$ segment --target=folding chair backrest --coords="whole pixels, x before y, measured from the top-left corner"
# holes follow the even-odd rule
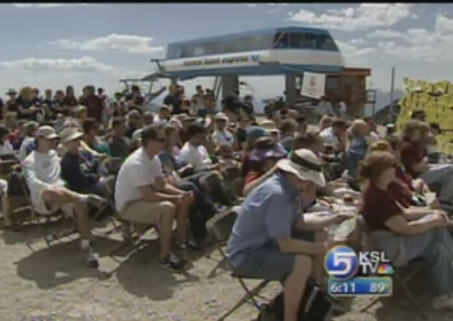
[[[233,208],[232,210],[216,215],[210,219],[207,223],[207,229],[216,240],[220,244],[226,244],[232,232],[232,230],[238,214]]]
[[[2,161],[13,160],[18,161],[18,160],[15,154],[11,153],[10,154],[6,154],[0,155],[0,160]]]
[[[15,160],[9,159],[11,160],[4,160],[0,161],[0,177],[5,178],[13,171],[14,167],[20,164],[21,163],[17,160]]]

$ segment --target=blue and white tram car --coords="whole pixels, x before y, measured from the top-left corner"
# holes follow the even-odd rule
[[[167,74],[176,78],[188,78],[204,76],[243,75],[266,75],[289,74],[300,74],[305,71],[316,72],[336,72],[344,69],[344,59],[334,40],[328,31],[323,29],[300,27],[286,27],[270,29],[250,31],[234,34],[204,38],[195,40],[171,43],[167,48],[166,58],[161,64]]]

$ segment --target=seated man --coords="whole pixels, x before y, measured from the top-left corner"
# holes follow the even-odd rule
[[[213,164],[207,150],[203,145],[206,140],[206,130],[202,125],[198,124],[193,124],[188,127],[187,132],[187,136],[188,140],[183,146],[180,153],[180,160],[186,163],[191,165],[196,172],[201,171],[212,170],[216,170],[221,168],[220,164]]]
[[[26,181],[29,188],[33,205],[36,211],[43,215],[53,213],[60,209],[64,210],[65,212],[73,210],[77,218],[77,224],[81,238],[81,244],[83,257],[86,263],[90,267],[98,267],[98,262],[93,253],[90,243],[91,232],[90,231],[88,213],[88,204],[92,204],[99,207],[104,205],[104,199],[92,194],[84,195],[74,192],[64,187],[64,183],[61,179],[60,175],[61,171],[60,163],[60,159],[54,149],[55,145],[54,141],[58,136],[53,128],[48,126],[42,126],[36,131],[37,149],[30,154],[25,160],[23,165],[25,172]]]
[[[94,119],[88,118],[83,124],[83,132],[84,134],[83,139],[86,144],[92,149],[99,153],[105,154],[110,156],[110,149],[107,143],[103,142],[98,136],[99,126],[101,124]]]
[[[188,141],[183,146],[179,154],[179,160],[184,163],[190,165],[195,173],[202,173],[200,172],[210,173],[212,177],[216,174],[222,180],[223,176],[228,176],[228,174],[223,175],[219,172],[225,168],[221,163],[213,164],[212,159],[211,159],[205,146],[202,144],[206,142],[206,129],[201,124],[195,123],[188,126],[187,133]],[[226,205],[231,205],[234,203],[233,196],[229,196],[225,194],[225,189],[218,184],[216,184],[216,196],[219,203]],[[233,181],[237,177],[226,177],[226,180]]]
[[[216,150],[220,155],[225,156],[229,156],[231,157],[234,150],[233,147],[234,142],[234,138],[232,134],[228,131],[227,126],[229,120],[227,116],[222,113],[216,114],[215,123],[215,127],[216,127],[212,136],[213,143],[215,144]]]
[[[313,186],[324,187],[325,181],[318,158],[310,150],[300,149],[293,152],[288,159],[280,160],[277,164],[278,169],[274,175],[250,193],[245,200],[233,228],[232,234],[227,244],[227,256],[238,274],[245,277],[262,278],[268,280],[284,281],[284,311],[285,321],[296,321],[299,307],[307,280],[313,274],[317,279],[322,271],[322,259],[327,250],[335,244],[331,241],[321,242],[313,242],[313,235],[299,235],[311,241],[301,240],[293,236],[297,230],[310,231],[315,231],[341,221],[345,218],[337,214],[322,218],[311,215],[309,219],[303,217],[304,204],[313,204]]]
[[[98,172],[100,164],[98,160],[87,151],[81,149],[81,144],[80,144],[83,134],[75,128],[66,128],[60,133],[61,141],[67,149],[61,161],[61,177],[68,185],[71,190],[81,193],[91,193],[103,196],[105,194],[101,184],[101,178]]]
[[[172,271],[182,271],[186,263],[171,253],[171,236],[173,221],[176,217],[178,234],[181,247],[187,246],[186,223],[189,209],[193,201],[193,193],[182,191],[166,183],[164,179],[161,163],[157,155],[161,152],[167,140],[160,125],[152,125],[144,128],[141,137],[142,147],[138,149],[128,157],[121,167],[117,179],[115,191],[115,201],[120,217],[127,221],[150,225],[159,225],[161,250],[158,264]]]
[[[127,128],[125,119],[121,117],[115,117],[112,122],[112,136],[108,139],[108,143],[112,157],[118,157],[124,159],[128,157],[130,153],[131,149],[131,144],[130,139],[126,137]]]
[[[321,131],[320,135],[324,142],[324,144],[331,145],[336,153],[340,153],[344,152],[346,148],[347,138],[346,131],[348,124],[346,121],[337,119],[333,121],[331,126]]]

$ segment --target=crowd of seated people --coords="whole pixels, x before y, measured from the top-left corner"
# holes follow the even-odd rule
[[[380,133],[372,117],[350,121],[326,114],[321,115],[317,130],[311,129],[305,116],[287,104],[268,112],[266,121],[255,118],[251,96],[242,101],[237,91],[223,100],[223,110],[218,112],[211,93],[199,86],[189,100],[182,85],[173,85],[156,113],[146,110],[144,97],[136,86],[126,95],[117,92],[111,100],[102,88],[87,85],[78,100],[71,85],[62,91],[45,90],[45,98],[40,98],[39,91],[26,86],[19,95],[12,89],[7,92],[9,98],[3,106],[0,130],[0,155],[15,154],[25,177],[34,209],[44,216],[60,208],[74,216],[81,238],[82,256],[89,267],[99,266],[92,247],[90,210],[103,207],[108,196],[104,183],[109,175],[115,176],[114,209],[121,221],[158,229],[160,241],[159,265],[175,272],[186,270],[188,263],[180,251],[202,250],[210,243],[206,223],[217,214],[240,204],[240,208],[226,252],[231,264],[241,275],[283,282],[285,321],[297,321],[298,306],[310,277],[325,286],[326,281],[321,258],[333,245],[347,243],[348,239],[332,240],[325,231],[349,218],[355,213],[327,210],[320,205],[328,197],[346,203],[346,195],[351,196],[357,212],[361,212],[374,240],[396,263],[403,264],[418,256],[430,261],[434,288],[438,292],[432,306],[439,309],[452,307],[451,284],[439,281],[451,279],[451,239],[445,227],[450,223],[447,215],[453,208],[453,165],[432,163],[439,162],[436,137],[441,131],[438,125],[412,119],[401,132]],[[6,228],[16,229],[18,224],[10,209],[7,180],[0,180],[2,203]],[[402,252],[395,253],[395,243],[404,246]],[[116,168],[107,165],[114,159],[120,163]],[[433,201],[428,198],[432,190],[437,196]],[[429,222],[420,219],[431,214]]]

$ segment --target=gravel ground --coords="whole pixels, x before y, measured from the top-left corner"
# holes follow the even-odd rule
[[[156,321],[160,320],[183,321],[215,320],[238,300],[243,293],[239,284],[230,275],[223,265],[214,270],[221,256],[215,251],[210,259],[202,255],[188,255],[193,264],[186,274],[172,274],[157,265],[158,244],[156,240],[149,241],[149,246],[135,253],[130,253],[133,248],[125,246],[112,256],[107,255],[114,249],[118,247],[121,239],[117,233],[107,236],[100,234],[112,228],[108,226],[96,230],[95,249],[100,257],[100,270],[85,268],[79,259],[77,235],[65,238],[61,243],[56,244],[50,253],[36,227],[30,226],[22,232],[12,232],[1,229],[2,236],[0,246],[2,256],[0,272],[2,283],[0,290],[0,321],[92,321],[96,320],[109,321]],[[360,307],[369,302],[369,298],[355,299],[352,303],[352,311],[334,319],[338,321],[381,321],[422,320],[414,307],[410,305],[401,291],[397,289],[394,297],[380,301],[366,313],[360,313]],[[438,313],[431,310],[428,303],[430,294],[429,283],[423,274],[419,274],[410,286],[423,308],[427,310],[431,321],[453,321],[453,313]],[[234,321],[253,321],[258,314],[251,305],[244,305],[227,320]],[[263,291],[266,297],[273,297],[279,291],[279,284],[271,284]],[[31,242],[31,246],[27,248],[26,239]]]

